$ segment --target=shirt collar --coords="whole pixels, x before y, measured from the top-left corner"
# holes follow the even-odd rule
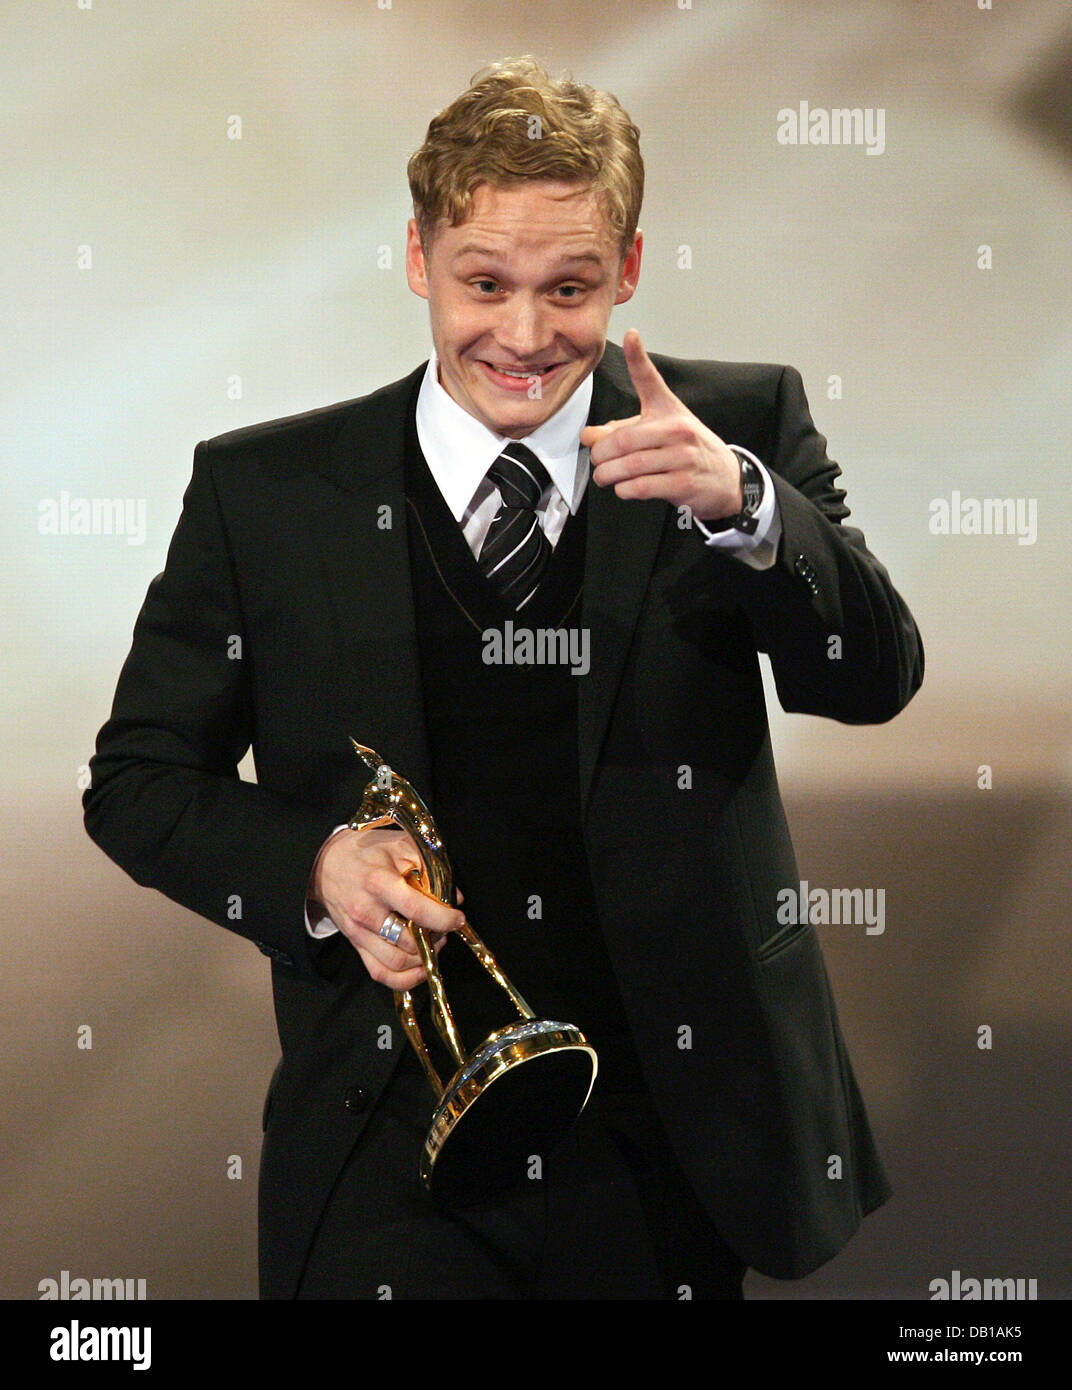
[[[416,407],[416,424],[420,445],[437,485],[456,520],[461,521],[486,473],[509,440],[487,428],[453,399],[438,380],[437,357],[433,347],[421,386]],[[579,434],[589,415],[594,383],[590,372],[558,411],[522,440],[540,459],[573,514],[581,502],[588,471],[588,450],[579,446]]]

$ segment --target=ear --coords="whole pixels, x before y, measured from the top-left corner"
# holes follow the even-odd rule
[[[623,260],[614,304],[621,304],[632,298],[639,278],[643,247],[643,233],[638,230],[635,235],[633,243]]]
[[[406,266],[407,278],[410,289],[421,298],[428,299],[429,295],[425,257],[415,218],[409,220],[407,231]]]

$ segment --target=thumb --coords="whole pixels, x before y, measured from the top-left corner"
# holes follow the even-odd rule
[[[590,448],[600,440],[609,434],[617,427],[617,422],[612,422],[596,425],[587,425],[581,429],[579,439],[581,445]]]

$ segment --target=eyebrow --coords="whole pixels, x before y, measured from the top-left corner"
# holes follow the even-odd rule
[[[467,255],[474,255],[483,257],[493,260],[499,259],[501,253],[490,248],[473,244],[466,244],[455,253],[455,261]],[[600,266],[603,264],[601,257],[595,252],[587,252],[562,257],[558,263],[559,267],[580,262],[590,262]]]

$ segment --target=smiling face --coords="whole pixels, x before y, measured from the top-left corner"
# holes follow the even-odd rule
[[[407,273],[410,289],[427,300],[441,383],[457,403],[495,433],[519,440],[550,418],[598,363],[603,354],[611,307],[632,297],[639,273],[643,237],[638,232],[624,260],[595,195],[584,185],[529,181],[500,188],[480,183],[473,192],[470,216],[456,227],[441,221],[426,255],[413,220],[408,226]]]

